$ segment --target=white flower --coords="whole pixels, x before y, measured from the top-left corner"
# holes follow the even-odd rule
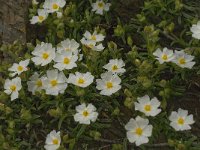
[[[19,75],[23,72],[28,70],[27,66],[28,66],[30,59],[26,59],[28,60],[20,61],[19,64],[15,63],[14,62],[13,66],[8,69],[9,71],[14,72],[10,74],[12,77],[16,75],[17,73]]]
[[[81,43],[87,47],[93,50],[98,51],[102,51],[104,48],[102,44],[98,42],[100,42],[103,41],[105,37],[106,36],[104,36],[101,34],[97,34],[97,33],[95,30],[93,34],[92,34],[88,31],[87,30],[84,34],[84,36],[81,40]]]
[[[193,115],[188,115],[188,111],[186,110],[184,110],[180,108],[179,107],[178,112],[174,111],[173,110],[169,118],[170,122],[171,120],[170,126],[171,126],[177,131],[189,130],[191,129],[190,124],[191,126],[194,122],[193,117]]]
[[[71,83],[77,86],[82,87],[83,87],[83,88],[88,86],[93,82],[94,78],[94,76],[89,72],[85,73],[75,72],[75,74],[70,74],[68,79],[68,83]]]
[[[111,95],[116,92],[120,89],[121,89],[121,84],[120,86],[121,80],[118,76],[119,75],[115,74],[113,76],[112,72],[107,72],[102,74],[101,75],[101,79],[98,79],[96,80],[97,84],[96,88],[99,90],[101,90],[100,94],[103,95],[107,95],[107,96]]]
[[[108,61],[110,62],[102,67],[113,73],[119,73],[120,74],[125,72],[126,71],[123,67],[125,66],[125,64],[122,59],[112,59]]]
[[[169,62],[173,60],[174,59],[174,55],[173,51],[166,48],[162,49],[164,50],[162,52],[159,48],[152,54],[157,57],[156,59],[158,60],[160,64],[163,64],[165,62]]]
[[[175,62],[173,63],[175,63],[182,68],[189,68],[190,69],[194,66],[195,62],[191,61],[194,59],[194,56],[186,54],[184,51],[175,51],[175,57],[173,61]]]
[[[47,150],[57,150],[60,146],[61,141],[60,132],[57,132],[54,130],[52,131],[47,135],[44,148]]]
[[[60,54],[62,51],[71,52],[74,54],[78,54],[79,50],[78,51],[79,46],[79,42],[78,44],[74,39],[69,40],[71,39],[67,39],[61,42],[59,48],[58,46],[57,50]]]
[[[147,116],[155,116],[161,112],[161,109],[157,108],[160,106],[160,102],[158,101],[156,97],[155,97],[151,99],[150,98],[148,95],[145,95],[145,96],[137,98],[138,102],[133,103],[135,104],[135,110],[138,110],[142,112]]]
[[[38,9],[38,16],[33,16],[31,20],[30,19],[31,24],[34,24],[43,22],[48,16],[48,12],[46,10],[42,9]]]
[[[200,39],[200,21],[198,21],[197,24],[192,25],[192,27],[190,29],[193,34],[192,35],[193,38]]]
[[[41,45],[38,44],[35,48],[33,52],[32,53],[35,57],[34,56],[31,60],[36,64],[34,65],[39,65],[44,66],[50,63],[55,57],[55,48],[53,48],[51,43],[43,43],[42,41]]]
[[[42,91],[40,90],[44,89],[44,81],[46,78],[47,77],[42,77],[40,78],[38,73],[36,71],[29,79],[31,80],[27,82],[28,87],[28,91],[32,92],[32,94],[35,94],[35,91]]]
[[[77,55],[73,55],[72,52],[70,52],[62,51],[61,53],[57,53],[55,58],[54,61],[57,62],[54,66],[54,68],[56,68],[61,71],[65,69],[71,69],[75,67],[77,67],[76,61],[78,60],[78,56]]]
[[[96,51],[100,51],[104,50],[105,47],[101,44],[97,44],[97,43],[91,40],[89,40],[81,39],[81,43],[87,47],[88,48]]]
[[[40,3],[36,1],[38,0],[32,0],[32,4],[34,5],[38,5]]]
[[[63,72],[58,72],[58,70],[56,69],[54,70],[48,70],[47,73],[47,77],[44,81],[44,85],[46,92],[46,94],[53,95],[58,95],[60,92],[62,95],[67,87],[67,79],[64,74]]]
[[[149,121],[148,119],[144,119],[139,116],[137,116],[136,119],[131,118],[127,124],[126,123],[125,128],[127,131],[127,137],[130,143],[134,143],[135,141],[136,146],[140,146],[141,144],[148,143],[149,141],[148,136],[149,138],[152,134],[153,125],[149,125]]]
[[[89,40],[96,42],[100,42],[104,40],[105,36],[101,34],[97,34],[97,33],[95,30],[92,35],[89,31],[86,31],[83,36],[84,36],[84,39]]]
[[[43,7],[45,9],[50,13],[52,13],[58,11],[59,9],[64,7],[66,3],[66,1],[64,0],[45,0]]]
[[[12,101],[18,98],[19,92],[18,94],[19,90],[21,90],[22,87],[21,82],[21,78],[17,77],[11,80],[7,79],[5,80],[4,89],[5,89],[4,91],[6,94],[11,95],[11,101]]]
[[[103,11],[109,11],[109,7],[112,5],[109,3],[104,3],[104,1],[102,0],[97,0],[96,2],[92,4],[92,9],[93,7],[92,11],[93,11],[97,14],[103,15]]]
[[[95,122],[98,116],[98,113],[96,111],[96,107],[94,105],[90,104],[87,105],[87,107],[85,103],[82,104],[78,106],[76,106],[76,111],[78,112],[74,115],[74,119],[75,121],[80,123],[81,124],[90,124],[91,122]]]

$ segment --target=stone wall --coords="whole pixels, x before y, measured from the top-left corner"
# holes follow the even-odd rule
[[[28,16],[28,6],[30,5],[31,1],[32,0],[0,0],[0,45],[2,42],[7,43],[11,43],[16,40],[20,40],[24,42],[26,41],[26,26],[28,19],[27,14]]]

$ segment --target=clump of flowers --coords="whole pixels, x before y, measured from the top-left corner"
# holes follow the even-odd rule
[[[195,122],[192,114],[189,115],[188,110],[184,110],[180,108],[176,111],[169,112],[168,101],[176,99],[185,92],[183,87],[186,87],[190,77],[197,73],[199,63],[198,58],[199,53],[197,40],[200,39],[200,22],[191,26],[191,30],[193,39],[187,43],[172,34],[175,25],[164,21],[156,25],[143,26],[148,22],[146,11],[137,15],[137,19],[133,19],[136,23],[130,22],[123,26],[123,21],[109,13],[111,3],[105,0],[87,1],[83,3],[78,1],[54,0],[46,0],[42,3],[34,0],[30,23],[34,24],[38,23],[47,28],[45,37],[41,40],[37,40],[35,46],[32,44],[27,44],[25,58],[18,57],[16,62],[6,68],[5,74],[6,78],[4,82],[4,90],[0,96],[5,102],[6,106],[0,102],[0,111],[7,111],[2,119],[7,118],[6,123],[8,129],[4,132],[9,132],[12,136],[0,136],[3,139],[10,138],[6,141],[12,141],[11,137],[15,137],[14,129],[20,127],[20,131],[24,136],[17,138],[15,142],[30,136],[30,141],[22,143],[22,147],[17,146],[22,149],[28,144],[30,149],[34,145],[27,142],[34,141],[40,149],[52,150],[69,148],[70,149],[84,149],[87,144],[79,148],[79,140],[85,142],[93,140],[98,141],[106,141],[111,143],[115,143],[119,142],[126,147],[128,142],[132,143],[136,146],[146,146],[147,143],[151,144],[155,142],[158,135],[163,134],[166,138],[171,137],[182,140],[184,133],[180,131],[190,130]],[[114,126],[121,130],[122,135],[116,132],[121,138],[116,141],[103,140],[105,133],[116,131],[108,129]],[[167,37],[176,41],[171,41],[171,48],[167,48],[166,45],[159,41],[159,31],[164,36],[168,33]],[[137,42],[131,36],[140,33],[142,38]],[[144,3],[153,7],[158,5],[153,2]],[[31,128],[34,126],[38,127],[37,130]],[[182,48],[175,47],[174,43]],[[116,5],[113,1],[112,8]],[[19,55],[17,51],[13,55]],[[176,3],[176,9],[181,10],[179,9]],[[142,25],[142,29],[137,27]]]

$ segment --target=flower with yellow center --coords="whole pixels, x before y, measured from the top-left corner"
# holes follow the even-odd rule
[[[52,9],[56,9],[55,10],[59,9],[59,8],[58,4],[54,3],[52,6]]]
[[[58,145],[59,144],[59,140],[56,138],[55,139],[54,138],[52,142],[54,145]]]
[[[7,79],[5,80],[4,89],[5,89],[4,92],[9,95],[11,95],[11,101],[12,101],[18,98],[19,93],[18,93],[20,89],[21,91],[22,86],[21,85],[21,79],[18,77],[15,78],[11,80]]]
[[[75,54],[74,54],[70,51],[66,52],[68,51],[61,51],[60,53],[56,53],[56,56],[54,60],[56,63],[54,66],[56,68],[60,70],[61,71],[67,69],[74,69],[72,68],[77,67],[76,61],[78,60],[78,56]]]
[[[43,84],[41,80],[37,80],[39,81],[36,81],[36,86],[38,87],[42,87]]]
[[[94,105],[90,104],[87,105],[84,103],[78,106],[76,106],[76,114],[74,115],[74,119],[75,121],[80,123],[81,124],[90,124],[91,122],[95,122],[97,118],[98,114],[96,111],[96,107]]]
[[[92,4],[92,12],[93,10],[96,14],[103,15],[103,13],[109,11],[109,9],[111,5],[110,3],[106,3],[102,0],[97,0],[96,2]]]
[[[58,12],[58,10],[64,7],[66,3],[66,1],[64,0],[45,0],[43,7],[43,8],[47,10],[47,12],[51,13]]]
[[[37,45],[32,53],[34,56],[31,60],[36,64],[34,65],[39,65],[44,66],[50,63],[55,57],[55,48],[53,48],[51,43],[46,43],[42,42],[42,43]]]
[[[75,72],[75,74],[70,74],[68,79],[68,83],[71,83],[77,86],[84,88],[88,86],[93,82],[94,78],[93,74],[92,76],[90,72],[85,73]]]
[[[16,85],[12,85],[11,84],[10,89],[12,92],[16,91]]]
[[[88,111],[86,109],[83,113],[83,116],[86,117],[89,115]]]
[[[170,125],[170,126],[174,128],[176,131],[180,131],[189,130],[191,129],[191,125],[194,123],[193,116],[194,115],[188,115],[188,111],[186,110],[182,110],[184,109],[179,108],[177,112],[176,111],[172,111],[171,115],[169,117],[170,122],[171,120]]]
[[[66,57],[65,56],[63,63],[65,64],[69,64],[70,63],[70,59]]]
[[[100,94],[102,95],[106,95],[109,96],[116,92],[120,89],[121,89],[121,80],[117,74],[113,74],[112,72],[108,72],[101,74],[101,79],[98,79],[96,80],[97,84],[96,88],[99,90],[101,90]]]
[[[113,83],[111,82],[107,82],[106,85],[108,89],[113,88]]]
[[[77,55],[78,54],[80,50],[78,49],[80,45],[80,44],[73,39],[71,39],[67,38],[66,40],[62,41],[61,40],[61,44],[60,42],[57,48],[57,52],[60,53],[64,52],[62,51],[70,52],[74,55]]]
[[[46,94],[53,95],[63,94],[65,92],[65,88],[66,89],[68,84],[67,83],[67,79],[64,73],[62,72],[60,72],[56,69],[52,70],[48,70],[47,73],[47,77],[44,81],[44,88],[46,92]]]
[[[40,79],[40,75],[36,72],[29,78],[29,81],[27,83],[28,87],[28,91],[32,92],[32,94],[35,94],[36,91],[40,92],[43,88],[44,89],[43,83],[46,78],[47,77],[41,77]]]
[[[184,120],[181,116],[178,120],[178,124],[183,125],[185,121]]]
[[[51,80],[50,82],[52,87],[53,87],[57,86],[58,82],[57,80]]]
[[[162,64],[166,62],[172,62],[175,56],[174,57],[174,52],[173,51],[168,49],[169,48],[163,48],[162,52],[160,48],[158,48],[153,54],[155,57],[156,55],[156,59],[160,62],[158,63]]]
[[[179,58],[179,64],[184,65],[186,63],[185,58]]]
[[[168,60],[168,56],[165,54],[163,54],[162,57],[163,60],[166,61]]]
[[[149,125],[149,121],[148,119],[144,119],[139,116],[138,115],[135,119],[131,118],[127,124],[126,123],[125,128],[127,131],[127,137],[130,143],[134,143],[137,145],[135,146],[140,146],[141,144],[148,143],[149,139],[148,138],[152,135],[152,131],[153,127],[152,125]]]
[[[42,58],[45,60],[49,58],[49,54],[46,52],[45,51],[42,55]]]
[[[103,68],[105,68],[107,70],[112,72],[113,73],[120,74],[120,75],[124,73],[126,70],[124,69],[125,65],[124,61],[121,59],[110,59],[108,64],[104,65]]]
[[[22,70],[23,72],[23,66],[19,66],[18,65],[17,70],[21,72]]]
[[[187,54],[182,50],[183,51],[175,51],[175,57],[173,61],[175,63],[182,68],[186,68],[190,69],[194,66],[195,62],[193,61],[194,57],[194,56]]]
[[[42,23],[48,16],[48,12],[44,9],[38,9],[37,13],[39,14],[37,16],[33,16],[31,20],[30,19],[31,24]]]
[[[85,82],[86,81],[82,78],[79,78],[78,80],[78,84],[84,84]]]
[[[147,111],[151,111],[151,105],[145,105],[145,109],[144,107],[145,111],[149,112]]]
[[[143,132],[143,129],[139,127],[135,129],[135,133],[139,136],[141,136]]]
[[[52,131],[47,135],[44,148],[46,149],[44,150],[56,150],[60,147],[61,141],[60,132],[57,132],[54,130]]]
[[[118,66],[117,65],[113,65],[112,70],[114,71],[118,70]]]
[[[103,8],[104,7],[104,3],[103,2],[99,2],[98,5],[99,8]]]
[[[157,99],[156,97],[155,97],[151,99],[150,98],[148,95],[144,95],[146,96],[140,97],[137,98],[137,102],[133,103],[135,104],[135,110],[137,110],[144,113],[147,116],[154,116],[158,115],[161,111],[161,109],[159,109],[160,105],[160,103]]]
[[[12,72],[10,75],[12,76],[12,77],[16,75],[16,74],[19,75],[23,72],[28,70],[29,61],[30,61],[28,58],[27,60],[21,61],[17,64],[18,63],[14,63],[12,66],[12,68],[11,66],[8,70]]]
[[[38,16],[40,22],[42,22],[44,20],[44,16]]]

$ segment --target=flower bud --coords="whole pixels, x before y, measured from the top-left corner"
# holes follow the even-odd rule
[[[30,110],[25,110],[27,109],[22,108],[20,114],[20,118],[26,120],[30,120],[32,117]]]
[[[55,117],[56,118],[60,116],[62,112],[61,111],[58,107],[57,109],[50,109],[49,108],[48,113],[51,117]]]
[[[115,49],[113,50],[117,49],[117,46],[115,42],[112,41],[108,43],[108,47],[111,51],[112,50]]]
[[[101,133],[97,131],[90,131],[89,135],[95,139],[96,140],[100,139],[101,135]]]
[[[124,102],[124,106],[125,106],[130,109],[132,109],[134,105],[134,100],[132,98],[128,97],[127,97]]]
[[[123,27],[121,25],[117,25],[117,26],[114,30],[114,32],[115,36],[119,36],[119,37],[124,35],[125,31]]]
[[[174,147],[176,143],[174,140],[170,139],[168,139],[168,143],[170,147]]]
[[[131,37],[132,36],[128,36],[127,40],[127,44],[131,47],[133,43],[133,41]]]
[[[126,90],[125,88],[124,93],[127,97],[132,97],[132,95],[131,90],[130,92],[127,88]]]
[[[116,107],[112,113],[112,115],[117,116],[120,114],[120,110],[117,106],[117,109]]]

